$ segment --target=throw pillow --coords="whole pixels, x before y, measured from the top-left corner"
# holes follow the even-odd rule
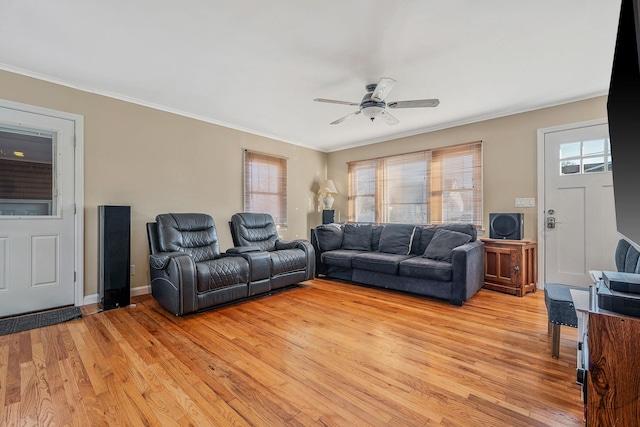
[[[410,254],[412,246],[413,238],[415,233],[416,227],[411,225],[401,224],[386,224],[383,229],[380,237],[380,241],[378,251],[386,253],[406,255]]]
[[[424,257],[440,261],[451,262],[452,250],[457,247],[466,244],[473,238],[467,234],[445,229],[438,229],[431,240],[424,253]]]
[[[334,223],[332,224],[327,224],[316,227],[314,231],[319,248],[322,252],[339,249],[342,244],[343,234],[342,225]]]
[[[372,243],[372,226],[369,224],[345,224],[342,243],[342,249],[370,251]]]
[[[380,238],[384,225],[372,225],[372,251],[378,251],[380,240]]]
[[[437,226],[426,226],[422,227],[420,235],[420,244],[418,250],[420,251],[417,253],[424,253],[434,235],[436,231],[439,227]]]

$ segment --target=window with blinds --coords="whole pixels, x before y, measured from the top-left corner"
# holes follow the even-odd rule
[[[279,157],[245,150],[244,155],[244,212],[267,213],[272,216],[277,226],[284,227],[287,223],[287,159]]]
[[[482,227],[482,141],[468,144],[348,163],[348,221],[364,222],[426,224],[436,224],[456,222],[474,223],[477,227]]]

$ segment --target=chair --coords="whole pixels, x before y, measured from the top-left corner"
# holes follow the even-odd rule
[[[237,247],[257,247],[261,250],[269,253],[271,264],[271,289],[277,289],[311,279],[315,276],[315,254],[313,246],[306,240],[283,241],[279,239],[275,223],[271,215],[259,213],[235,213],[229,223],[234,244]]]
[[[544,289],[545,303],[548,315],[548,331],[552,336],[551,354],[553,358],[559,358],[560,327],[563,325],[578,328],[578,323],[577,316],[570,291],[573,289],[586,290],[585,287],[572,286],[554,283],[546,283]]]
[[[187,213],[159,214],[154,222],[147,223],[147,230],[150,254],[150,271],[152,295],[164,308],[176,315],[186,314],[248,297],[250,293],[251,284],[266,282],[268,291],[268,268],[260,270],[260,257],[266,258],[261,262],[268,267],[268,255],[262,252],[252,254],[254,259],[239,253],[232,256],[220,252],[217,232],[212,217],[205,214]]]
[[[560,325],[574,327],[578,327],[577,317],[570,292],[571,289],[580,289],[584,290],[586,288],[553,283],[547,283],[544,290],[545,296],[545,303],[548,315],[548,328],[552,336],[551,355],[555,358],[559,358]],[[640,273],[640,253],[631,245],[626,240],[620,239],[617,245],[615,253],[615,259],[616,267],[619,272],[634,273]]]
[[[640,273],[640,252],[628,242],[622,238],[618,243],[615,254],[615,261],[618,272],[633,273]]]

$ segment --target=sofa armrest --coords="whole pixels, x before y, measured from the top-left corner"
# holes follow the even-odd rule
[[[474,241],[458,247],[452,251],[452,293],[450,303],[460,306],[478,291],[484,284],[484,276],[485,258],[484,243],[481,241]]]
[[[298,240],[286,241],[279,240],[275,242],[275,246],[276,250],[291,249],[300,249],[305,252],[306,260],[306,271],[305,280],[310,280],[315,277],[316,263],[316,257],[314,248],[309,241],[302,239],[296,239]]]
[[[161,252],[149,256],[150,269],[151,289],[153,297],[166,309],[176,315],[180,315],[195,311],[197,310],[196,290],[197,288],[196,269],[194,261],[188,254],[181,252]]]

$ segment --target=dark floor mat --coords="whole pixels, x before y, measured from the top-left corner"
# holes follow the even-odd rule
[[[0,335],[4,335],[41,327],[53,325],[71,320],[82,318],[82,313],[79,307],[69,307],[55,310],[0,319]]]

